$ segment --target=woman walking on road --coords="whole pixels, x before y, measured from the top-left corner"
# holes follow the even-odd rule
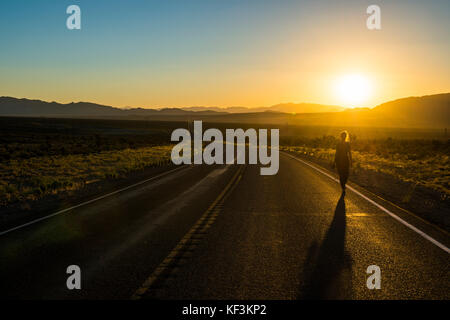
[[[341,140],[337,143],[335,157],[333,165],[336,166],[340,178],[340,182],[343,193],[345,193],[346,183],[348,179],[349,173],[349,169],[352,164],[352,160],[350,146],[350,139],[349,135],[347,131],[343,131],[340,135]]]

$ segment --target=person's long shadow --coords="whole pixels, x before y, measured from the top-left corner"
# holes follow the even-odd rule
[[[316,241],[310,246],[303,270],[302,275],[303,282],[299,290],[299,298],[304,299],[328,299],[339,298],[340,292],[346,288],[351,288],[351,277],[350,272],[347,272],[347,279],[343,279],[342,275],[345,269],[351,270],[351,258],[345,251],[346,213],[344,194],[342,194],[336,206],[333,220],[321,245],[319,246]],[[351,293],[346,291],[346,295]]]

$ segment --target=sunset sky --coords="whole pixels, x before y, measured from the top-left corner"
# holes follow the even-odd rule
[[[189,0],[147,1],[141,0],[115,1],[111,0],[81,1],[71,0],[35,1],[0,1],[0,95],[63,102],[86,101],[122,107],[241,106],[255,107],[287,102],[309,102],[350,106],[372,107],[380,103],[397,98],[446,92],[450,92],[450,23],[448,19],[450,1],[379,0],[363,1],[297,1]],[[366,7],[377,3],[381,8],[382,30],[372,32],[366,28]],[[66,7],[72,4],[80,5],[82,12],[82,30],[66,29]],[[356,102],[341,91],[352,91],[351,79],[363,79],[366,93]]]

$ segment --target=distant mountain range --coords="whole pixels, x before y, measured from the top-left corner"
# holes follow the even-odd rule
[[[47,102],[39,100],[20,99],[9,97],[0,97],[0,115],[17,116],[21,116],[66,117],[70,116],[79,117],[100,117],[104,116],[109,117],[167,115],[180,114],[193,114],[197,112],[174,108],[152,109],[136,108],[125,109],[85,102],[62,104],[55,102]],[[217,114],[217,112],[204,110],[198,114],[208,114],[213,113]]]
[[[55,116],[59,115],[64,116],[120,116],[139,115],[144,116],[159,115],[194,114],[198,115],[236,113],[276,112],[293,113],[310,113],[333,112],[342,111],[347,108],[336,106],[332,106],[308,103],[293,103],[279,104],[269,107],[250,108],[246,107],[229,107],[225,108],[217,107],[206,107],[198,106],[194,107],[174,108],[149,109],[141,108],[129,108],[125,109],[85,102],[62,104],[54,102],[47,102],[39,100],[20,99],[9,97],[0,97],[0,115],[29,116]]]
[[[85,102],[63,104],[38,100],[20,99],[9,97],[0,97],[0,116],[45,117],[127,119],[173,121],[199,120],[215,122],[256,123],[306,125],[317,125],[399,127],[436,128],[450,127],[450,93],[446,93],[419,97],[410,97],[387,102],[372,108],[348,109],[343,107],[306,103],[296,104],[292,103],[280,104],[269,107],[254,108],[238,107],[221,108],[217,107],[197,107],[153,109],[135,108],[125,109]]]
[[[234,106],[236,107],[228,107],[224,108],[218,107],[192,107],[180,108],[188,111],[196,111],[194,112],[207,111],[223,112],[232,113],[246,113],[265,112],[270,111],[274,112],[293,113],[314,113],[331,112],[335,112],[342,111],[346,109],[345,107],[328,105],[324,105],[311,103],[282,103],[284,104],[279,104],[269,107],[258,107],[254,108],[242,107]]]

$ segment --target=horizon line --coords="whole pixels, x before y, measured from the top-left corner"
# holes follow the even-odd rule
[[[304,104],[343,108],[347,110],[364,109],[373,109],[383,104],[399,100],[413,98],[420,98],[429,96],[438,95],[450,94],[450,91],[446,92],[443,92],[432,94],[413,96],[402,97],[389,100],[371,107],[348,107],[340,105],[331,104],[327,104],[312,102],[282,102],[268,106],[249,107],[245,106],[230,106],[226,107],[222,106],[203,106],[199,105],[176,107],[138,107],[126,106],[120,107],[96,102],[84,101],[73,101],[65,103],[56,101],[55,100],[51,101],[34,98],[6,96],[4,95],[0,96],[0,98],[8,98],[20,100],[38,101],[48,103],[54,103],[62,105],[79,104],[83,103],[90,104],[94,104],[100,106],[109,107],[122,110],[131,110],[135,109],[154,110],[174,109],[201,108],[211,108],[224,109],[222,110],[237,108],[252,109],[256,109],[269,108],[280,105],[290,105],[288,104],[299,105]],[[208,110],[202,110],[207,112]]]

